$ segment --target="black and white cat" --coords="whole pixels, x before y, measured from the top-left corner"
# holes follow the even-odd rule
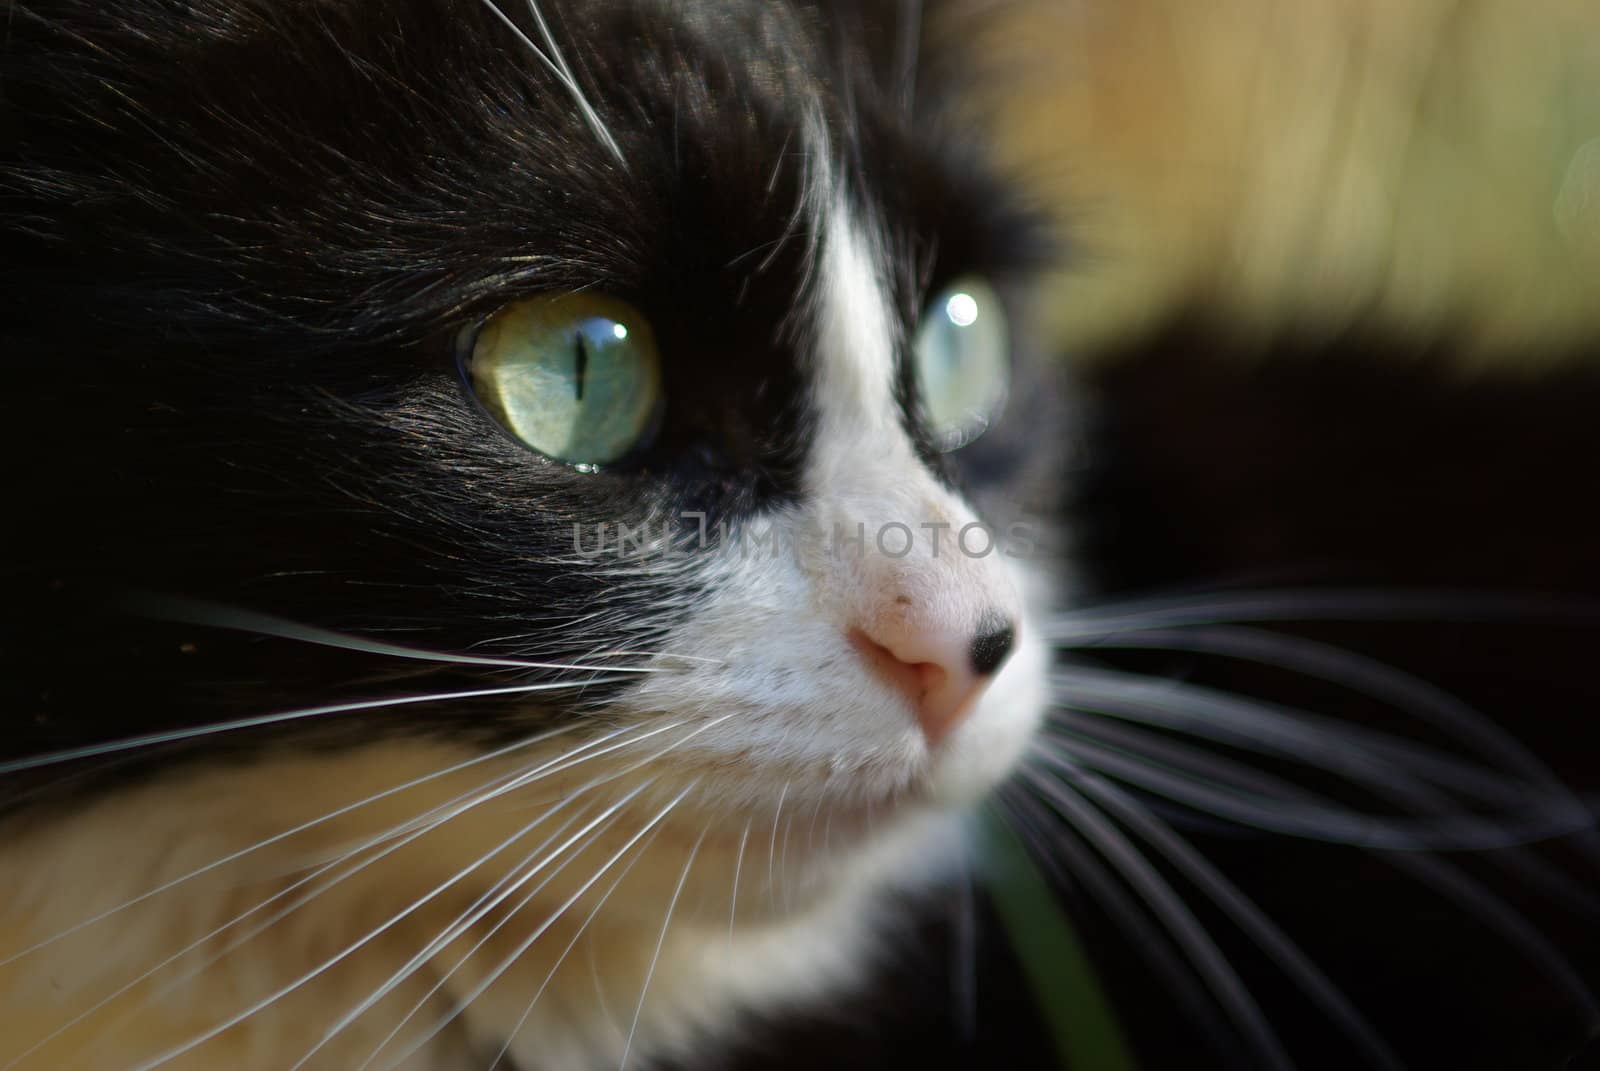
[[[1427,1066],[1499,1066],[1573,1052],[1596,1023],[1586,920],[1568,949],[1539,932],[1548,901],[1589,920],[1592,811],[1491,721],[1399,671],[1307,638],[1236,627],[1279,619],[1450,615],[1458,605],[1369,595],[1198,596],[1083,609],[1061,550],[1098,585],[1182,583],[1365,546],[1438,545],[1399,506],[1367,531],[1328,515],[1344,472],[1316,451],[1359,410],[1363,435],[1397,473],[1373,399],[1295,366],[1293,387],[1239,401],[1206,370],[1219,333],[1182,323],[1120,366],[1118,423],[1068,466],[1063,439],[1090,434],[1029,350],[1027,279],[1047,243],[958,118],[962,62],[937,42],[965,46],[960,4],[684,0],[128,0],[11,0],[0,39],[0,301],[8,526],[0,781],[0,1068],[574,1068],[713,1064],[744,1042],[759,1067],[814,1065],[810,1052],[761,1049],[755,1022],[856,1006],[929,909],[964,903],[972,807],[999,785],[1021,832],[1054,861],[1148,1067]],[[850,1066],[1047,1062],[1049,1048],[1007,1035],[982,1056],[942,1045],[943,999],[908,987],[923,1016]],[[1298,707],[1336,695],[1343,721],[1238,697],[1240,665],[1295,676]],[[1112,501],[1062,539],[1061,491],[1100,470]],[[1482,1042],[1436,987],[1473,969],[1473,1008],[1509,1008]],[[1468,937],[1449,948],[1425,924],[1449,901],[1462,906]],[[1424,899],[1408,906],[1375,871],[1392,869]],[[1324,970],[1345,946],[1361,970]]]
[[[498,1054],[528,1068],[589,1068],[700,1051],[748,1010],[841,995],[863,974],[904,890],[928,886],[954,865],[962,811],[1013,768],[1042,715],[1046,666],[1022,502],[982,524],[964,482],[1001,490],[1022,471],[1025,403],[998,422],[1012,362],[1009,317],[1027,255],[1026,222],[940,114],[911,5],[596,2],[504,5],[472,0],[26,3],[8,5],[4,64],[5,347],[17,378],[7,396],[15,591],[4,756],[8,818],[0,848],[0,1062],[9,1067],[475,1067]]]

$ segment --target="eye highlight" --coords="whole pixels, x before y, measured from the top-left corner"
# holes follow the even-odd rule
[[[657,428],[663,397],[660,359],[650,324],[640,312],[621,300],[599,294],[569,293],[533,296],[504,307],[479,328],[462,363],[466,378],[477,399],[512,435],[541,454],[585,469],[614,462],[646,444]]]
[[[914,356],[924,411],[937,446],[944,452],[961,448],[980,436],[997,416],[1009,388],[1009,332],[1005,312],[994,289],[978,276],[965,276],[938,294],[925,310],[915,340]]]

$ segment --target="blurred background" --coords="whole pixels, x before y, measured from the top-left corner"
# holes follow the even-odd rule
[[[1048,320],[1064,348],[1089,354],[1185,305],[1200,305],[1258,333],[1288,324],[1324,333],[1371,325],[1450,334],[1457,364],[1541,365],[1600,333],[1600,7],[1586,0],[1325,0],[1308,4],[1271,0],[1036,0],[991,4],[981,54],[992,75],[980,107],[1002,117],[1000,145],[1010,163],[1069,225],[1078,258],[1050,293]]]

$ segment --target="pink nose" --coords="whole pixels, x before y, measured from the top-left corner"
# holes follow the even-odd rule
[[[872,632],[852,628],[849,638],[876,673],[907,696],[929,746],[937,746],[971,710],[999,667],[1009,656],[1015,643],[1015,630],[1009,623],[971,633],[939,630],[900,624]]]

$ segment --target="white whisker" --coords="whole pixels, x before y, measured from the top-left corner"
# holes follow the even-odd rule
[[[709,830],[709,826],[703,830],[691,849],[675,889],[669,902],[658,939],[642,985],[635,1012],[619,1064],[619,1071],[624,1071],[627,1065],[641,1017],[651,981],[659,960],[676,906],[680,898],[699,850]]]
[[[628,168],[624,154],[573,76],[553,37],[535,0],[528,0],[528,6],[548,49],[548,53],[530,38],[491,0],[480,0],[495,17],[512,31],[570,93],[584,120],[596,137],[626,172]]]
[[[386,1065],[387,1071],[399,1067],[458,1016],[536,943],[549,927],[585,895],[600,878],[652,830],[700,784],[697,778],[654,816],[599,868],[596,873],[555,910],[481,981],[463,997],[418,1040],[397,1058]]]
[[[1000,796],[1015,827],[1026,836],[1060,886],[1081,886],[1127,935],[1129,946],[1151,966],[1194,1024],[1206,1033],[1217,1051],[1227,1051],[1235,1044],[1214,1012],[1214,1001],[1170,937],[1149,917],[1138,910],[1114,877],[1111,869],[1070,825],[1063,827],[1040,800],[1013,785]],[[1066,857],[1061,863],[1055,859],[1056,853]]]
[[[1444,690],[1399,669],[1357,653],[1312,640],[1255,629],[1217,625],[1173,630],[1156,629],[1117,635],[1094,645],[1193,651],[1270,665],[1349,687],[1435,725],[1455,739],[1463,739],[1486,758],[1511,764],[1526,776],[1571,797],[1550,769],[1509,733],[1472,706]],[[1572,801],[1580,811],[1585,809],[1573,796]]]
[[[626,677],[598,677],[576,682],[555,682],[345,702],[257,716],[203,726],[157,732],[106,743],[91,745],[0,763],[0,775],[112,753],[201,738],[225,733],[343,714],[420,704],[561,690],[570,690],[624,681]]]
[[[728,943],[731,949],[734,937],[737,905],[740,879],[742,874],[742,866],[746,848],[753,821],[753,817],[746,822],[741,838],[737,854],[731,889],[728,934]]]
[[[244,1010],[207,1029],[198,1035],[138,1065],[133,1071],[151,1071],[194,1049],[263,1010],[307,984],[373,941],[404,919],[457,884],[543,821],[543,815],[504,839],[488,852],[387,919],[377,927],[320,964]],[[595,826],[620,810],[647,786],[641,785],[601,813],[553,854],[557,854]]]
[[[325,1046],[434,957],[512,896],[571,846],[571,840],[539,859],[549,844],[581,817],[580,811],[526,854],[447,926],[370,994],[326,1030],[322,1038],[288,1070],[299,1071]],[[555,867],[470,949],[458,961],[418,1002],[419,1009],[485,944],[524,906],[612,826],[615,816],[603,823],[559,865]],[[557,805],[556,810],[579,794],[581,790]],[[408,1016],[395,1026],[395,1033],[404,1026]]]
[[[1024,775],[1072,826],[1084,834],[1132,886],[1185,952],[1212,989],[1221,1006],[1271,1067],[1289,1071],[1294,1064],[1254,998],[1202,925],[1168,883],[1099,810],[1065,786],[1025,771]]]
[[[533,874],[529,873],[498,895],[497,890],[510,879],[505,877],[465,911],[461,921],[451,927],[391,977],[379,991],[333,1028],[317,1047],[321,1047],[336,1033],[342,1030],[428,960],[516,892]],[[477,944],[458,960],[456,965],[438,979],[434,986],[400,1022],[369,1058],[368,1064],[399,1031],[473,954],[533,899],[548,883],[548,878],[532,890],[480,939]],[[569,792],[566,800],[575,798],[599,786],[619,779],[656,761],[701,733],[732,716],[726,715],[697,729],[649,756],[622,770],[599,777]],[[682,724],[680,721],[625,742],[631,745]],[[315,1053],[315,1048],[305,1059]]]
[[[574,948],[615,891],[637,863],[647,853],[660,831],[658,827],[605,891],[559,955],[507,1036],[506,1040],[489,1066],[489,1071],[493,1071],[507,1055],[545,990]]]
[[[152,619],[191,624],[295,641],[312,645],[413,660],[459,665],[523,669],[632,674],[657,673],[663,670],[647,667],[622,667],[488,657],[434,651],[374,640],[301,624],[275,616],[195,599],[140,594],[128,597],[127,609]]]
[[[194,951],[227,932],[253,915],[349,861],[351,857],[381,842],[381,838],[374,838],[321,865],[271,896],[232,918],[170,955],[75,1016],[0,1067],[0,1071],[7,1071],[29,1055]],[[169,984],[152,996],[153,1000],[198,976],[232,952],[331,888],[437,828],[443,821],[421,827],[381,851],[353,865],[329,882],[276,913],[263,924],[230,944],[202,965]],[[499,779],[492,779],[478,788],[456,799],[469,798]],[[410,823],[404,823],[385,832],[381,837],[389,837]]]
[[[1146,628],[1170,628],[1194,625],[1321,621],[1373,622],[1388,621],[1452,621],[1475,623],[1502,620],[1584,624],[1600,620],[1600,604],[1592,600],[1484,592],[1445,593],[1409,590],[1335,590],[1310,588],[1130,600],[1054,615],[1045,625],[1045,634],[1056,642],[1067,643]]]
[[[213,862],[174,878],[0,960],[2,967],[159,895],[256,852],[385,799],[476,765],[496,759],[575,730],[578,726],[568,725],[529,737],[512,744],[416,778],[356,801],[222,857]]]
[[[769,895],[772,899],[773,906],[776,906],[776,899],[777,883],[774,869],[777,856],[777,842],[780,817],[790,784],[787,781],[780,792],[774,814],[770,841],[769,845],[768,888]]]
[[[1362,1014],[1297,945],[1251,901],[1185,841],[1112,785],[1091,773],[1083,772],[1074,779],[1076,787],[1095,799],[1165,857],[1215,903],[1311,997],[1334,1016],[1349,1036],[1361,1044],[1371,1064],[1399,1071],[1403,1063]]]

